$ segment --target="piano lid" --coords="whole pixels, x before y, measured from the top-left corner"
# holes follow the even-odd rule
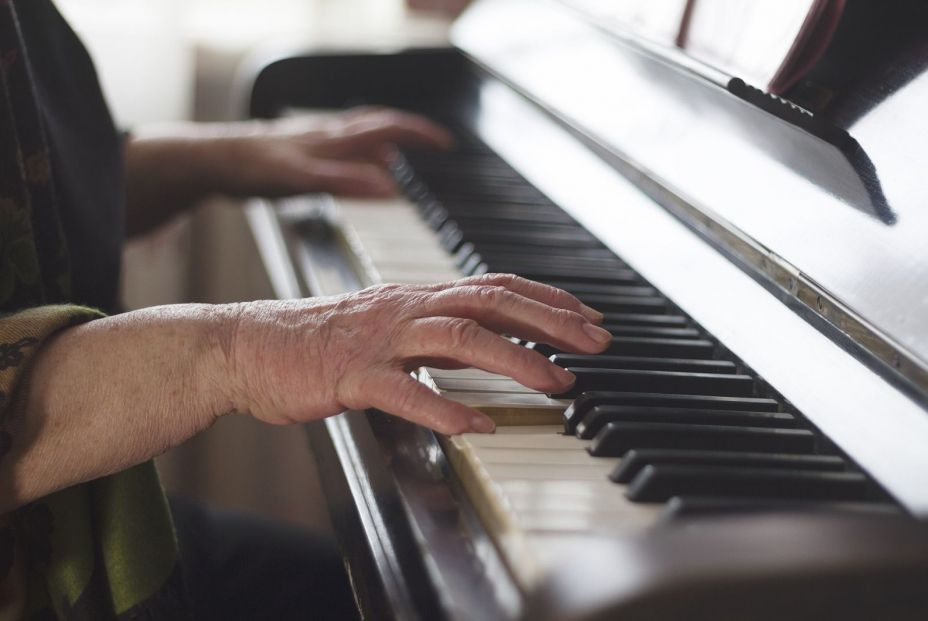
[[[565,0],[480,0],[456,23],[452,40],[461,50],[572,128],[666,207],[722,243],[776,285],[918,387],[923,397],[928,393],[928,193],[928,125],[922,117],[928,98],[928,72],[920,55],[912,59],[886,88],[857,93],[856,116],[839,124],[757,91],[742,81],[695,62],[676,50],[605,27]],[[928,58],[928,46],[921,46],[922,56]]]

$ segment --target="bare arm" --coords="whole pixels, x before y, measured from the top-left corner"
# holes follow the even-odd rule
[[[130,467],[180,443],[205,428],[231,406],[221,400],[222,392],[213,380],[222,355],[221,340],[228,311],[223,307],[183,305],[148,309],[98,320],[62,331],[40,350],[21,390],[24,394],[12,433],[13,449],[0,464],[0,513],[69,486]]]
[[[270,301],[218,306],[184,305],[154,308],[92,322],[63,332],[39,351],[24,391],[20,429],[14,429],[14,449],[0,463],[0,514],[62,488],[130,467],[186,440],[226,413],[239,410],[271,424],[313,421],[348,409],[379,408],[444,433],[493,430],[492,421],[479,412],[440,397],[409,377],[409,371],[425,364],[450,367],[473,366],[511,376],[533,389],[551,392],[567,388],[574,378],[541,356],[498,336],[501,332],[555,344],[568,351],[597,352],[604,347],[611,335],[593,324],[602,317],[563,291],[507,275],[491,275],[431,286],[382,286],[345,296],[310,300]]]
[[[392,145],[422,145],[434,148],[447,148],[452,141],[446,131],[421,117],[389,109],[359,109],[321,120],[250,121],[237,123],[198,124],[192,123],[150,128],[129,139],[126,146],[127,203],[127,231],[129,235],[143,234],[208,195],[219,194],[237,197],[258,196],[279,196],[322,191],[337,194],[370,197],[389,196],[397,190],[385,167]]]

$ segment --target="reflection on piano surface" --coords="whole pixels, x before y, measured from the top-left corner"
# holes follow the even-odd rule
[[[874,276],[907,265],[924,274],[928,259],[906,241],[863,271],[827,259],[850,257],[855,243],[884,224],[843,208],[850,194],[832,191],[844,172],[830,162],[828,141],[733,96],[726,86],[686,67],[663,68],[671,77],[629,71],[629,67],[670,62],[633,42],[614,40],[553,4],[510,1],[479,4],[460,26],[458,40],[476,63],[452,51],[411,52],[394,56],[293,57],[268,66],[258,78],[251,104],[255,115],[270,115],[301,108],[326,109],[361,100],[430,112],[455,130],[459,148],[447,154],[405,152],[394,168],[406,198],[375,203],[313,197],[251,207],[250,218],[280,295],[332,294],[378,282],[422,283],[490,272],[510,272],[565,288],[604,313],[614,341],[602,356],[569,355],[542,344],[524,343],[577,374],[577,385],[567,394],[545,396],[487,371],[420,369],[419,378],[446,397],[484,410],[498,422],[497,434],[442,437],[375,412],[349,412],[309,429],[362,609],[370,618],[563,619],[922,618],[928,611],[928,535],[919,520],[928,514],[927,330],[920,316],[928,296],[907,309],[873,312]],[[500,43],[481,39],[485,28],[514,27],[516,16],[549,38],[541,45],[512,33]],[[922,282],[915,291],[893,291],[883,303],[902,304],[927,292]],[[782,166],[784,142],[805,150],[797,163]],[[630,110],[605,110],[616,90],[636,88],[621,97]],[[895,185],[891,196],[909,216],[912,198]],[[652,116],[684,115],[635,127],[649,104]],[[760,137],[742,135],[748,117],[757,118]],[[683,132],[681,122],[694,120],[697,107],[701,125]],[[909,179],[908,170],[891,170],[886,179]],[[813,249],[785,237],[790,228]],[[803,172],[807,162],[826,167]],[[597,66],[569,65],[579,58]]]

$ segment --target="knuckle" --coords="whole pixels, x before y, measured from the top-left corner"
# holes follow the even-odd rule
[[[448,321],[448,328],[447,326],[451,346],[456,349],[465,349],[470,348],[478,337],[480,332],[480,327],[478,323],[472,319],[462,318],[455,318]]]
[[[494,307],[498,306],[506,299],[508,292],[504,287],[497,285],[487,285],[476,288],[475,296],[483,306],[490,307]]]
[[[518,282],[519,277],[508,273],[489,273],[482,276],[486,283],[507,288],[511,287]]]
[[[407,383],[405,383],[397,388],[398,392],[395,397],[395,406],[399,412],[409,412],[415,409],[418,401],[418,395],[414,387]]]
[[[377,113],[378,120],[381,126],[393,128],[402,125],[405,117],[402,113],[397,110],[389,108],[384,108]]]
[[[553,322],[556,327],[562,330],[575,326],[579,327],[581,322],[584,321],[580,315],[572,311],[564,309],[552,309]]]

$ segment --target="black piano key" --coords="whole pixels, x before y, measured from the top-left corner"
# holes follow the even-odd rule
[[[561,353],[551,356],[551,361],[562,367],[577,367],[611,369],[623,369],[656,370],[705,373],[725,373],[732,374],[737,371],[737,367],[732,361],[717,360],[658,358]]]
[[[689,321],[685,316],[669,314],[665,315],[658,314],[608,313],[604,313],[603,323],[613,325],[642,326],[667,327],[679,328],[689,326]]]
[[[789,470],[711,466],[648,465],[638,474],[626,490],[626,497],[635,502],[664,502],[675,496],[692,495],[700,496],[767,498],[832,501],[864,501],[873,497],[873,491],[866,477],[862,474],[849,472],[826,472],[810,470]]]
[[[566,250],[562,249],[555,252],[538,253],[536,249],[526,249],[518,247],[504,248],[495,247],[484,243],[481,255],[483,259],[489,263],[530,263],[545,265],[552,261],[564,264],[570,264],[577,267],[611,269],[612,268],[629,269],[628,265],[623,261],[614,255],[605,255],[595,252],[581,253],[574,250]],[[513,223],[513,227],[521,227],[521,224]]]
[[[598,283],[587,283],[572,281],[550,281],[547,284],[574,294],[595,294],[621,296],[657,296],[658,292],[653,287],[642,285],[610,285]]]
[[[465,184],[470,181],[486,179],[496,183],[509,183],[515,185],[528,185],[525,179],[511,168],[500,166],[490,166],[483,163],[480,158],[464,158],[471,160],[463,162],[459,161],[452,166],[428,166],[421,163],[415,172],[428,186],[433,187],[436,181],[449,182],[456,184]]]
[[[902,510],[898,506],[884,502],[829,502],[802,500],[784,500],[773,498],[726,498],[699,496],[676,496],[669,500],[662,515],[661,522],[670,522],[675,520],[707,516],[780,512],[797,513],[823,513],[858,513],[888,515],[903,515]]]
[[[700,339],[680,339],[637,337],[614,337],[604,354],[651,357],[688,358],[706,359],[712,357],[715,349],[714,345],[711,341]]]
[[[447,177],[443,178],[439,175],[418,176],[434,193],[438,198],[463,198],[467,200],[478,200],[482,199],[510,201],[529,200],[548,200],[540,191],[530,184],[526,183],[514,183],[510,180],[500,178],[472,180],[468,183],[460,183],[458,179]]]
[[[528,220],[540,220],[563,224],[573,224],[574,220],[559,208],[549,203],[542,201],[530,204],[520,203],[504,203],[495,201],[485,202],[455,202],[444,200],[432,199],[429,205],[424,206],[427,211],[440,207],[453,217],[468,215],[475,217],[491,218],[503,221],[512,221],[516,223]]]
[[[485,204],[498,203],[527,206],[538,205],[547,205],[551,202],[537,191],[522,193],[510,192],[502,194],[495,194],[491,192],[465,191],[461,190],[436,193],[436,198],[448,207],[461,205],[463,203],[481,203]]]
[[[594,438],[588,449],[591,455],[601,457],[623,457],[629,450],[651,448],[740,451],[750,452],[814,453],[815,448],[815,436],[810,430],[796,429],[666,423],[611,422],[607,424]]]
[[[546,283],[555,282],[573,281],[579,283],[596,283],[602,285],[625,286],[633,285],[637,286],[641,284],[640,277],[632,270],[620,268],[609,268],[601,270],[592,270],[588,268],[559,264],[553,261],[549,263],[533,259],[522,262],[509,262],[502,264],[493,264],[482,261],[473,265],[466,273],[474,274],[488,272],[509,272],[518,274],[530,279]],[[480,247],[478,242],[475,247]]]
[[[773,399],[754,397],[750,398],[722,396],[694,395],[676,395],[645,393],[631,393],[600,391],[581,393],[564,412],[565,432],[570,435],[575,434],[577,426],[594,407],[606,405],[636,405],[662,407],[739,410],[775,412],[779,410],[779,403]]]
[[[576,297],[589,306],[603,313],[607,312],[657,314],[668,311],[672,308],[670,303],[662,297],[620,296],[580,293],[576,293]]]
[[[463,196],[490,196],[505,197],[509,196],[526,197],[544,197],[541,193],[529,184],[520,179],[508,178],[504,176],[493,176],[477,177],[473,175],[457,174],[435,174],[420,177],[423,181],[438,197],[446,192]]]
[[[714,345],[711,341],[700,339],[680,339],[637,337],[613,337],[606,350],[602,353],[610,355],[652,357],[683,358],[705,359],[713,357]],[[532,348],[547,357],[561,352],[553,346],[542,344],[535,344]]]
[[[544,253],[539,257],[539,253],[523,253],[513,252],[506,255],[485,252],[472,254],[463,265],[475,265],[480,262],[485,263],[494,271],[514,271],[522,267],[539,267],[602,272],[607,272],[614,269],[629,269],[623,262],[616,260],[609,260],[596,257],[584,257],[564,256],[569,250],[556,255]],[[577,290],[578,292],[610,294],[619,294],[607,288],[600,290],[591,290],[590,283],[581,292],[580,287],[581,283],[574,281],[567,284],[568,290]],[[656,291],[651,287],[648,295],[656,295]]]
[[[575,248],[551,248],[546,250],[540,259],[538,248],[531,247],[527,248],[515,247],[501,248],[492,244],[481,244],[479,252],[472,242],[464,242],[454,254],[455,264],[460,267],[470,262],[493,263],[495,256],[507,255],[512,261],[532,265],[543,265],[548,261],[583,261],[587,265],[601,261],[609,262],[609,258],[605,258],[599,253],[606,249],[598,248],[579,249]]]
[[[545,283],[554,282],[561,282],[567,279],[575,280],[579,282],[589,282],[610,285],[637,285],[641,283],[639,276],[631,270],[616,269],[601,273],[592,273],[586,270],[548,268],[542,265],[533,265],[527,264],[523,266],[513,266],[518,268],[512,271],[523,277]]]
[[[780,412],[765,412],[734,410],[717,410],[693,408],[668,408],[641,406],[596,406],[576,426],[575,434],[582,439],[592,439],[607,425],[612,422],[645,422],[695,424],[785,428],[796,427],[798,422],[791,414]]]
[[[537,218],[531,221],[519,222],[516,228],[520,234],[530,234],[564,236],[572,239],[595,240],[594,236],[578,225],[572,224],[547,223]],[[499,221],[494,219],[478,218],[453,216],[451,221],[459,229],[464,232],[465,237],[475,234],[500,231],[501,227]]]
[[[619,325],[610,323],[608,324],[603,323],[601,327],[612,333],[613,336],[657,337],[660,338],[681,338],[694,339],[703,338],[704,334],[693,328],[674,328],[647,326],[632,326],[621,324]]]
[[[562,274],[568,277],[578,274],[603,274],[607,276],[613,270],[620,270],[627,271],[622,264],[605,262],[598,259],[593,259],[585,262],[567,258],[546,257],[542,258],[537,256],[531,257],[527,255],[519,260],[511,259],[504,261],[484,257],[483,253],[474,253],[464,261],[460,268],[466,273],[473,273],[482,264],[486,265],[487,271],[496,272],[510,272],[517,273],[523,270],[533,270],[542,269],[551,274]],[[640,290],[630,289],[636,294],[640,294]],[[651,296],[656,295],[652,288]],[[584,292],[593,295],[597,292]],[[585,293],[580,290],[576,293]]]
[[[613,482],[625,484],[630,483],[647,465],[674,465],[681,466],[692,465],[803,470],[844,471],[847,467],[846,461],[839,456],[771,453],[757,453],[714,451],[695,451],[664,449],[638,449],[629,451],[609,476]]]
[[[471,242],[466,242],[458,252],[471,254],[476,253],[492,255],[497,254],[511,254],[522,258],[525,263],[542,262],[548,258],[584,258],[592,260],[601,259],[609,260],[613,255],[611,251],[604,247],[596,248],[547,248],[540,256],[537,248],[522,248],[517,245],[508,244],[504,245],[488,243],[481,243],[478,247]]]
[[[754,380],[751,376],[736,374],[700,373],[652,370],[607,369],[574,367],[567,369],[577,377],[574,385],[566,392],[555,396],[555,398],[574,398],[585,392],[601,390],[638,392],[642,391],[675,394],[697,394],[739,396],[753,396]]]
[[[445,224],[440,233],[440,242],[444,248],[453,253],[466,241],[473,242],[478,249],[481,243],[508,244],[515,246],[530,246],[539,248],[540,253],[547,247],[568,248],[594,248],[602,246],[600,242],[594,238],[575,233],[558,233],[542,234],[522,233],[518,231],[507,231],[497,230],[491,231],[469,232],[465,235],[461,230],[456,227]]]

